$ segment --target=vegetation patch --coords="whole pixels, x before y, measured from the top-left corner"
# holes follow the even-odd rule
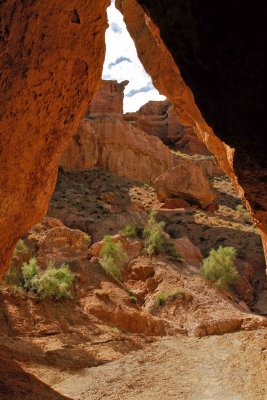
[[[140,224],[131,224],[133,225],[128,225],[123,228],[120,232],[121,235],[130,238],[138,238],[142,239],[143,238],[143,234],[144,226]]]
[[[236,252],[235,248],[231,247],[224,247],[220,246],[217,250],[211,249],[208,257],[203,260],[203,264],[200,270],[200,274],[206,279],[212,281],[217,288],[227,289],[228,285],[234,283],[238,278],[238,274],[235,263],[236,263]]]
[[[57,269],[51,262],[45,270],[41,271],[39,266],[35,257],[33,257],[27,262],[23,263],[23,267],[11,267],[7,274],[5,276],[5,282],[17,288],[20,288],[26,291],[30,291],[37,294],[39,298],[44,299],[49,297],[57,299],[64,299],[72,297],[70,291],[74,281],[75,276],[71,271],[68,265],[64,264]]]
[[[156,302],[159,306],[163,306],[166,302],[169,299],[173,301],[180,298],[180,299],[184,299],[186,295],[186,290],[183,288],[178,288],[178,289],[171,291],[162,292],[158,293],[156,300]]]
[[[125,266],[129,260],[128,255],[120,242],[113,242],[111,236],[107,235],[103,238],[104,242],[104,245],[100,252],[100,264],[106,272],[112,276],[115,280],[120,282],[122,278],[122,271]]]
[[[57,299],[64,299],[71,298],[71,294],[70,290],[73,284],[74,280],[74,275],[70,270],[68,265],[64,264],[59,268],[55,268],[51,263],[46,270],[34,276],[31,282],[31,290],[35,291],[42,299],[49,297]]]
[[[164,230],[165,224],[163,221],[157,222],[156,219],[156,212],[152,211],[150,214],[148,222],[144,229],[143,234],[143,238],[144,236],[146,250],[149,256],[153,256],[158,254],[163,253],[178,261],[182,259],[176,250],[174,244],[169,240],[168,236]]]
[[[240,218],[242,218],[245,223],[251,223],[251,218],[249,213],[245,207],[244,208],[243,204],[240,204],[236,206],[236,211],[237,211]]]
[[[17,242],[14,252],[14,256],[16,256],[20,254],[25,255],[27,255],[29,252],[29,250],[27,246],[23,240],[21,239]]]

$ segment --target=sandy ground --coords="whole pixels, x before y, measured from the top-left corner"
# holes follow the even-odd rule
[[[260,331],[242,332],[199,338],[194,338],[181,336],[175,337],[166,337],[150,345],[146,349],[131,353],[117,361],[93,368],[86,368],[73,375],[65,372],[52,387],[55,391],[72,399],[79,400],[173,400],[267,400],[267,330]],[[51,384],[51,375],[47,374],[43,379],[45,383]]]

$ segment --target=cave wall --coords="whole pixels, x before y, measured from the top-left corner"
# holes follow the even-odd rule
[[[41,219],[46,212],[49,199],[56,181],[58,160],[68,143],[69,138],[77,131],[80,121],[101,81],[101,75],[105,52],[104,34],[107,27],[106,10],[109,0],[45,0],[5,0],[0,3],[0,127],[0,276],[7,267],[16,241],[35,223]]]
[[[202,2],[196,0],[116,0],[116,6],[122,12],[127,28],[135,43],[139,57],[146,70],[151,76],[155,87],[175,105],[182,124],[192,124],[197,128],[198,135],[217,158],[221,166],[230,177],[262,233],[265,253],[267,249],[267,192],[266,121],[264,117],[265,93],[266,82],[265,63],[266,34],[264,16],[259,6],[237,0],[220,4],[210,0]]]

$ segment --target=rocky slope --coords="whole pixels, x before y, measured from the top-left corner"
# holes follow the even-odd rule
[[[18,252],[12,262],[17,265],[35,255],[43,268],[51,261],[58,266],[66,261],[76,276],[71,299],[63,300],[48,299],[40,300],[36,294],[4,284],[0,288],[0,357],[4,358],[5,371],[0,380],[0,398],[4,400],[11,399],[32,399],[36,396],[52,399],[100,399],[103,395],[116,398],[118,391],[123,389],[121,395],[124,399],[155,395],[155,386],[159,394],[164,390],[166,400],[172,398],[172,390],[177,398],[177,387],[171,377],[173,370],[186,381],[181,399],[193,399],[198,390],[192,383],[193,376],[205,386],[205,393],[215,399],[222,394],[223,377],[229,373],[227,392],[223,385],[224,399],[231,400],[239,393],[239,399],[246,400],[249,392],[251,399],[263,400],[264,384],[265,347],[267,319],[251,312],[250,308],[258,295],[256,269],[244,265],[240,258],[241,277],[248,280],[239,282],[229,291],[219,291],[201,277],[198,272],[202,257],[200,250],[181,234],[174,240],[184,261],[175,261],[163,255],[149,258],[140,239],[129,239],[115,234],[112,240],[121,242],[129,257],[128,265],[123,272],[122,282],[118,283],[102,269],[98,262],[103,242],[91,243],[89,237],[79,230],[67,228],[59,221],[52,218],[47,218],[31,229],[24,239],[29,252],[25,255]],[[109,377],[116,370],[127,369],[131,366],[131,377],[120,378],[120,389]],[[154,357],[159,358],[161,367],[166,373],[165,381],[156,385],[150,378],[159,367]],[[236,378],[233,372],[237,361],[247,378],[236,386]],[[182,209],[169,213],[163,209],[161,217],[174,221],[174,214],[182,213],[183,218],[192,217]],[[169,296],[163,305],[158,302],[160,293],[182,293]],[[187,358],[186,368],[180,369],[181,363],[177,363],[177,353],[180,359]],[[255,245],[251,244],[251,251],[247,253],[256,261]],[[137,393],[136,379],[140,380],[142,375],[144,383]],[[253,301],[247,297],[249,285],[256,292],[252,294]],[[221,360],[214,370],[214,356]],[[258,253],[259,265],[263,265],[262,253]],[[166,380],[171,383],[167,391],[165,386]],[[236,346],[228,348],[229,340]],[[239,331],[228,336],[224,333]],[[200,341],[193,338],[208,337]],[[13,360],[6,354],[13,354]],[[258,362],[251,364],[252,358]],[[201,368],[197,367],[201,358]],[[98,385],[100,375],[102,384]],[[202,252],[207,244],[205,240]],[[167,350],[168,357],[163,357]],[[252,378],[257,371],[257,378]]]
[[[245,400],[248,392],[256,400],[260,400],[264,389],[263,374],[266,353],[257,347],[266,340],[267,313],[266,302],[267,284],[264,275],[264,260],[258,232],[243,209],[236,208],[241,201],[225,176],[211,179],[218,196],[219,209],[214,212],[201,210],[187,204],[170,209],[166,203],[159,203],[154,189],[145,184],[117,176],[106,170],[93,169],[85,171],[69,172],[60,171],[57,186],[49,207],[49,217],[36,225],[25,235],[24,242],[28,250],[27,254],[18,251],[13,258],[13,266],[19,269],[24,261],[35,255],[41,267],[46,268],[50,261],[58,267],[66,262],[76,276],[71,298],[63,300],[47,299],[42,301],[34,292],[28,292],[4,283],[0,288],[0,357],[5,358],[6,370],[0,381],[0,399],[14,399],[20,395],[22,400],[39,396],[55,399],[66,396],[71,399],[97,399],[105,395],[116,399],[118,388],[115,382],[110,382],[109,370],[133,367],[134,377],[121,379],[122,398],[150,396],[152,389],[149,372],[153,375],[157,365],[151,353],[162,360],[162,368],[166,370],[166,379],[171,385],[165,394],[169,399],[178,390],[170,375],[173,370],[188,382],[192,382],[192,374],[205,385],[207,395],[220,399],[223,383],[220,371],[227,367],[231,371],[236,362],[245,370],[246,382],[236,387],[236,377],[232,377],[223,396],[228,400],[238,394]],[[137,223],[146,224],[150,209],[158,210],[158,220],[165,220],[167,232],[184,261],[174,260],[163,254],[149,258],[141,239],[128,239],[117,233],[128,224]],[[237,265],[240,276],[237,282],[228,291],[216,289],[199,275],[199,266],[211,247],[217,248],[220,244],[234,246],[238,253]],[[113,241],[120,242],[130,257],[119,284],[99,264],[101,240],[109,232]],[[198,390],[193,384],[185,383],[185,398],[193,399]],[[177,365],[177,353],[189,360],[183,371]],[[161,354],[167,351],[164,343],[168,343],[176,357],[162,358]],[[142,388],[136,393],[135,380],[145,376]],[[257,357],[257,367],[245,369],[252,357]],[[226,357],[215,371],[214,357]],[[133,361],[143,353],[142,370]],[[202,360],[202,368],[198,369],[194,361],[196,356]],[[236,349],[224,347],[229,341],[236,342]],[[163,392],[164,381],[157,386],[158,393]],[[169,294],[163,303],[159,303],[160,295]],[[193,337],[208,338],[197,342]],[[99,387],[99,376],[102,376],[103,385]],[[12,381],[11,368],[17,376]],[[256,346],[253,351],[244,349],[244,342],[249,350]],[[13,354],[12,361],[5,354]],[[209,378],[205,379],[204,366]],[[94,378],[95,384],[87,385]],[[257,379],[251,378],[257,371]]]

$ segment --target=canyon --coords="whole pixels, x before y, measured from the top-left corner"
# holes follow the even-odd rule
[[[0,261],[2,273],[7,269],[16,241],[30,226],[44,215],[56,180],[56,164],[67,145],[68,140],[74,133],[99,84],[105,49],[104,34],[107,25],[105,12],[109,1],[103,0],[89,4],[84,0],[79,3],[79,12],[68,3],[60,2],[55,10],[51,2],[45,5],[36,0],[25,7],[19,2],[14,4],[10,1],[1,4],[2,25],[1,32],[1,153],[1,212],[0,225],[5,234],[1,244]],[[173,5],[157,2],[126,0],[116,2],[117,7],[122,11],[127,27],[135,42],[139,58],[151,76],[156,87],[171,100],[177,109],[182,123],[193,125],[212,153],[216,155],[222,168],[228,173],[262,232],[264,249],[266,250],[266,159],[265,155],[266,143],[262,134],[263,127],[257,128],[260,120],[257,116],[263,104],[263,84],[264,80],[261,43],[256,39],[265,37],[261,30],[265,23],[257,23],[257,30],[248,28],[253,20],[262,21],[260,10],[253,10],[253,19],[250,8],[242,6],[237,2],[230,15],[224,10],[221,26],[221,36],[216,43],[217,11],[210,2],[205,10],[200,10],[197,2],[188,0],[184,8],[179,1]],[[217,105],[211,109],[207,104],[216,104],[213,93],[214,89],[225,94]],[[242,98],[242,112],[235,117],[234,112],[236,104]],[[172,30],[176,25],[181,49],[173,41],[174,36]],[[250,52],[256,56],[247,62],[247,47],[239,44],[248,43]],[[238,13],[241,8],[243,17],[240,26],[231,22],[239,20]],[[230,88],[226,95],[227,80],[234,82],[234,89]],[[236,43],[228,35],[229,26],[234,31]],[[207,123],[196,105],[191,88],[200,108],[207,118]],[[254,134],[253,145],[247,144],[252,130]],[[220,65],[220,79],[216,79],[216,65]],[[17,124],[17,116],[23,113],[23,123]],[[13,170],[20,176],[20,185],[14,178]],[[204,60],[212,55],[212,62],[207,66]],[[211,80],[207,79],[199,80],[198,76],[212,76]],[[32,42],[32,32],[36,32],[37,40]],[[183,48],[187,49],[189,62],[183,52]],[[168,31],[168,17],[172,26]],[[240,48],[235,56],[234,48]],[[223,49],[229,49],[229,56]],[[209,125],[214,127],[216,136]],[[179,66],[186,81],[182,78]]]
[[[101,74],[105,53],[106,10],[110,2],[106,0],[42,2],[35,0],[28,2],[6,0],[0,4],[1,105],[0,110],[0,275],[0,400],[57,400],[138,399],[265,400],[267,391],[266,369],[267,319],[267,279],[265,270],[267,247],[267,174],[263,91],[265,72],[263,68],[264,22],[261,10],[236,1],[230,8],[217,6],[209,0],[202,6],[198,1],[116,0],[116,7],[121,12],[142,64],[151,77],[154,85],[167,99],[163,101],[150,101],[134,112],[123,113],[124,91],[129,81],[101,80]],[[236,277],[226,286],[204,276],[203,268],[211,249],[234,249]],[[53,289],[59,276],[61,280],[56,293]]]

